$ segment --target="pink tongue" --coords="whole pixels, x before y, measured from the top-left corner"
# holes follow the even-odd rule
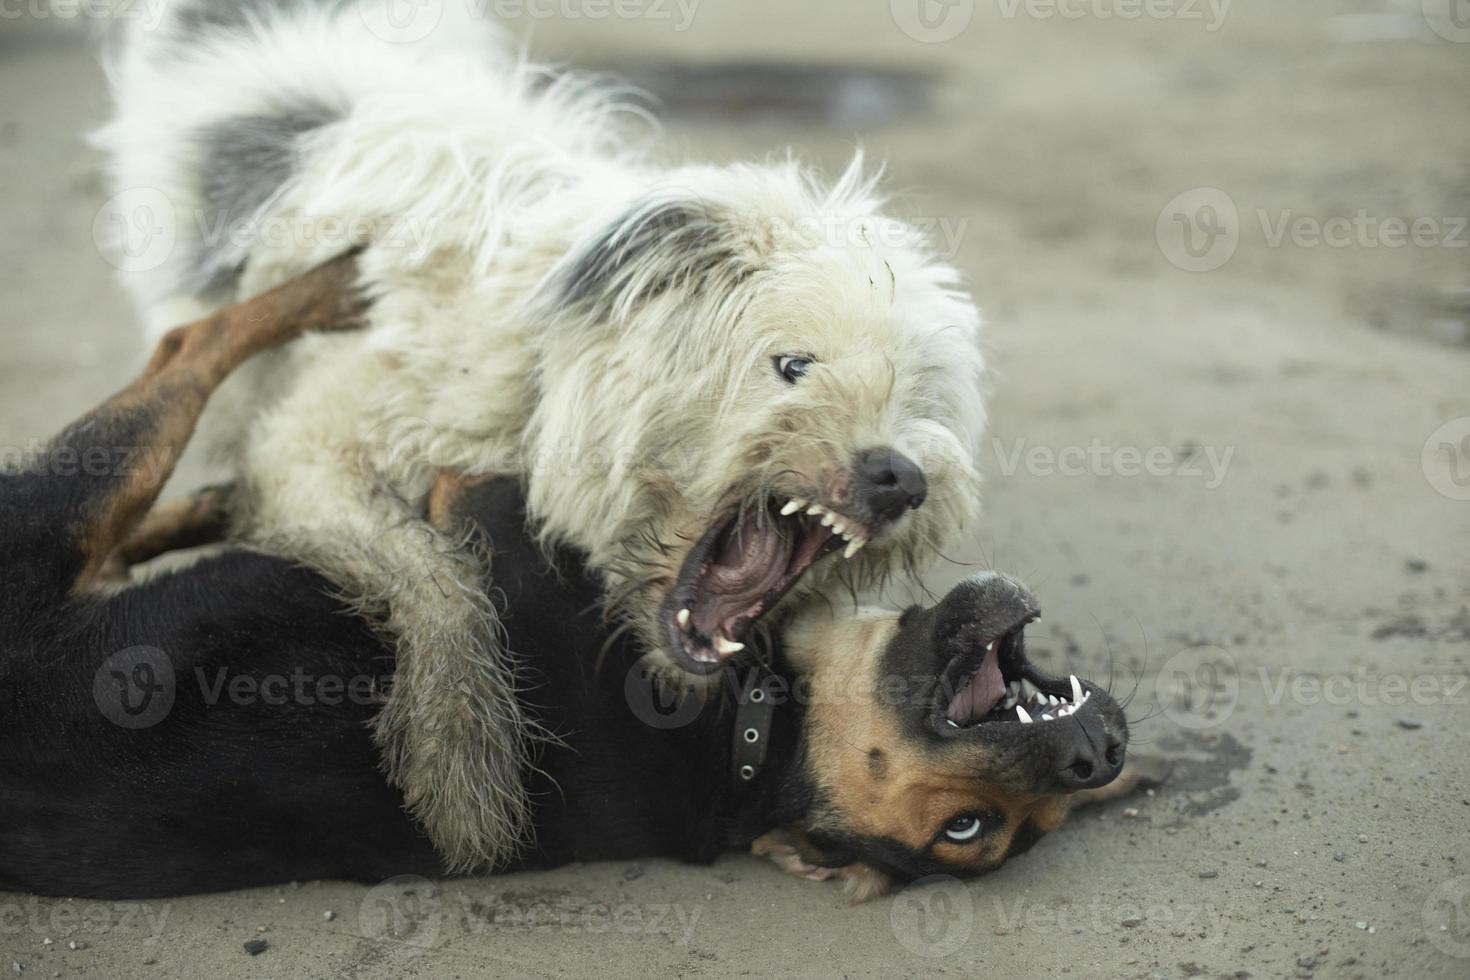
[[[988,650],[980,668],[964,688],[952,701],[947,710],[947,717],[958,724],[963,725],[972,722],[992,710],[1005,693],[1004,679],[998,665],[996,653]]]

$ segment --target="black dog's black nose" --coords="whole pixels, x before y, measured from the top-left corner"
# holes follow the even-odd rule
[[[1098,726],[1078,726],[1082,728],[1068,753],[1070,758],[1058,773],[1058,781],[1065,790],[1071,791],[1100,787],[1113,781],[1122,770],[1125,754],[1125,744],[1122,738]]]
[[[860,503],[865,504],[874,517],[883,521],[894,521],[907,509],[916,508],[923,504],[927,495],[927,482],[923,471],[913,460],[890,448],[874,448],[859,453],[855,467],[855,496]]]

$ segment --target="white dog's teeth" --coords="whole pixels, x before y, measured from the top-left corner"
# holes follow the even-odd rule
[[[1023,700],[1030,701],[1034,700],[1039,692],[1035,685],[1028,680],[1022,679],[1020,683]]]
[[[1075,674],[1069,675],[1072,694],[1072,701],[1074,705],[1080,704],[1084,697],[1083,691],[1080,683]]]
[[[829,511],[824,511],[823,513],[821,522],[823,526],[831,527],[836,521],[836,517]]]
[[[826,509],[819,504],[813,503],[807,509],[806,513],[811,516],[817,516],[826,513]]]
[[[780,516],[791,516],[806,506],[804,502],[796,498],[793,498],[784,505],[780,511]]]
[[[853,538],[844,551],[844,558],[850,559],[867,544],[865,537],[858,536]]]
[[[1054,720],[1053,715],[1045,713],[1041,715],[1041,719],[1047,721]]]
[[[1020,681],[1011,681],[1007,687],[1009,694],[1014,698],[1019,698],[1020,690]]]
[[[676,621],[681,629],[688,629],[691,619],[691,612],[687,607],[679,611],[676,616]]]
[[[838,520],[833,522],[832,529],[835,533],[841,536],[846,536],[846,526],[842,521]]]
[[[947,725],[952,728],[959,729],[961,726],[957,722],[952,719],[947,718],[946,721]]]
[[[744,644],[730,639],[722,635],[715,637],[714,646],[718,653],[727,656],[732,655],[741,651],[746,648]]]
[[[1015,709],[1019,720],[1023,723],[1030,724],[1033,720],[1030,715],[1026,712],[1025,708],[1018,704]]]

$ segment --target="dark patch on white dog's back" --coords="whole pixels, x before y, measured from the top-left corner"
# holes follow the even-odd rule
[[[171,12],[175,41],[192,42],[209,35],[247,30],[269,17],[313,9],[335,10],[345,6],[347,0],[194,0],[188,3],[179,5]]]
[[[265,203],[292,179],[299,168],[298,140],[305,134],[340,119],[341,113],[323,103],[311,102],[283,109],[277,113],[230,117],[201,129],[193,139],[200,149],[197,166],[202,208],[197,249],[182,274],[182,288],[200,295],[231,284],[240,274],[247,249],[256,232],[246,225]]]

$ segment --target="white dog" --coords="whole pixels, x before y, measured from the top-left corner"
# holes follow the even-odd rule
[[[377,299],[367,333],[315,337],[251,365],[212,409],[212,442],[237,471],[249,503],[241,534],[319,566],[352,599],[379,612],[398,643],[397,678],[377,724],[390,771],[444,855],[459,867],[504,859],[528,824],[520,775],[534,760],[534,726],[517,698],[514,656],[500,646],[493,603],[475,588],[475,558],[423,521],[425,495],[437,470],[523,475],[531,514],[545,538],[581,548],[605,578],[608,608],[684,674],[714,673],[784,597],[872,586],[893,570],[914,571],[978,513],[975,455],[984,421],[978,311],[914,229],[884,217],[858,161],[828,187],[795,164],[661,168],[641,161],[619,135],[619,105],[587,83],[509,59],[473,5],[449,1],[428,37],[394,40],[379,0],[182,0],[151,30],[123,30],[111,66],[117,115],[98,135],[113,161],[120,202],[143,192],[167,198],[175,244],[165,260],[126,275],[155,333],[240,295],[253,293],[361,241],[364,285]]]

